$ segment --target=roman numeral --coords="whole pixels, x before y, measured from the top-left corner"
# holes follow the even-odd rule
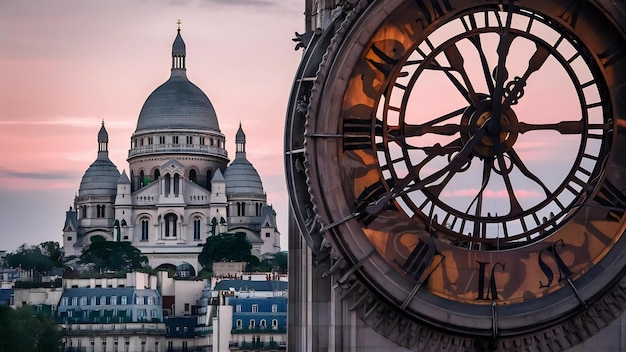
[[[552,284],[555,274],[548,264],[544,260],[544,255],[550,255],[556,263],[559,274],[559,278],[557,282],[560,282],[568,278],[572,273],[563,261],[557,249],[557,244],[562,248],[566,247],[564,242],[561,238],[560,240],[541,250],[538,257],[538,263],[541,270],[546,277],[547,281],[545,284],[540,280],[540,288],[544,288],[548,287]]]
[[[419,1],[419,0],[415,2],[419,8],[424,15],[426,21],[425,26],[431,23],[435,20],[443,16],[454,9],[451,4],[449,0],[431,0]]]
[[[479,265],[478,292],[477,300],[492,300],[490,301],[498,300],[499,298],[497,290],[497,285],[495,277],[495,271],[499,268],[503,273],[505,270],[505,263],[497,262],[493,265],[489,271],[487,271],[487,267],[491,264],[488,262],[484,262],[476,261]],[[487,272],[489,274],[487,277]]]
[[[575,28],[579,16],[582,10],[583,6],[583,1],[580,0],[570,1],[568,7],[558,16],[566,22],[572,27]]]
[[[367,150],[372,149],[372,119],[345,118],[343,122],[343,147],[344,151],[357,150]]]
[[[607,179],[606,179],[594,199],[601,206],[609,208],[606,219],[611,221],[620,222],[621,219],[626,211],[626,194],[614,185]]]
[[[605,69],[610,66],[616,62],[622,59],[626,54],[626,47],[623,42],[619,42],[608,48],[605,52],[598,54],[598,55]]]
[[[430,236],[428,245],[420,239],[404,263],[400,266],[406,273],[417,281],[422,283],[426,282],[432,273],[443,261],[445,257],[439,252],[436,249],[434,238]],[[439,258],[433,268],[436,257]]]
[[[374,221],[378,214],[370,214],[365,209],[367,206],[377,201],[385,195],[386,195],[388,191],[383,182],[380,180],[365,188],[356,200],[354,213],[359,214],[359,218],[367,228],[373,220]],[[390,202],[381,210],[396,210],[396,209],[392,202]],[[389,179],[386,183],[391,187],[393,186],[392,181]]]
[[[387,78],[391,72],[391,71],[399,61],[399,60],[393,58],[386,54],[383,50],[379,48],[375,45],[372,45],[371,52],[375,54],[381,61],[376,61],[368,58],[367,61],[378,70]]]

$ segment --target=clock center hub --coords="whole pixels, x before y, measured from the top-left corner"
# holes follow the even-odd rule
[[[463,117],[462,121],[471,127],[471,130],[476,131],[484,126],[486,130],[485,136],[482,136],[478,144],[473,148],[473,153],[480,157],[494,157],[496,154],[495,142],[497,137],[503,153],[512,149],[517,139],[518,135],[514,128],[518,123],[517,117],[513,110],[510,108],[503,112],[498,120],[492,118],[491,103],[485,100],[484,104],[474,111],[466,112],[466,116]],[[466,143],[476,132],[470,132],[463,136]]]

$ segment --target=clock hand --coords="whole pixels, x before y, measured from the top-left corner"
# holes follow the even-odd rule
[[[543,124],[532,124],[521,122],[516,122],[512,124],[503,124],[502,129],[503,132],[520,133],[522,134],[530,131],[547,130],[553,130],[562,134],[582,134],[587,129],[596,129],[607,130],[611,129],[612,125],[611,123],[599,124],[590,124],[585,127],[584,121],[580,120],[576,121],[561,121],[557,123]]]
[[[500,33],[500,40],[497,49],[498,59],[498,63],[495,70],[495,78],[496,80],[494,90],[492,96],[492,111],[493,123],[490,124],[490,134],[494,135],[500,132],[501,126],[500,118],[502,110],[502,99],[504,95],[504,83],[508,77],[508,73],[506,69],[506,61],[512,42],[515,38],[510,31],[510,27],[512,22],[512,13],[514,0],[510,0],[509,2],[506,26]]]
[[[522,77],[516,77],[516,79],[510,83],[513,87],[505,99],[502,104],[501,111],[505,111],[521,97],[518,93],[522,92],[530,75],[540,69],[546,61],[550,54],[549,50],[538,44],[536,44],[537,49],[529,61],[529,65],[526,71]]]
[[[487,133],[488,127],[492,122],[491,118],[476,131],[476,132],[468,141],[454,158],[443,168],[408,187],[407,186],[416,179],[414,177],[415,169],[409,170],[409,174],[397,184],[393,188],[391,191],[374,203],[367,206],[366,211],[370,214],[375,214],[379,212],[393,199],[417,189],[420,189],[429,184],[435,181],[444,175],[449,172],[456,172],[465,164],[471,155],[474,147],[478,144],[483,136]]]

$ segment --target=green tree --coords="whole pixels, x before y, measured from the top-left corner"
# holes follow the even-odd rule
[[[205,269],[210,270],[212,266],[213,262],[226,261],[234,261],[252,263],[258,263],[258,259],[251,254],[251,245],[244,232],[238,232],[233,234],[228,233],[224,233],[214,236],[208,237],[198,258],[199,262]]]
[[[104,270],[119,271],[131,271],[142,268],[148,263],[147,257],[141,255],[141,251],[127,242],[97,241],[93,241],[90,245],[80,256],[80,263],[85,264],[91,264],[93,270],[98,271]]]
[[[25,306],[15,309],[4,306],[0,306],[0,352],[55,352],[60,351],[61,346],[60,341],[60,333],[54,321],[48,316],[44,314],[35,314],[31,306]]]
[[[47,241],[35,246],[29,246],[26,244],[21,245],[16,251],[7,254],[5,260],[7,267],[16,268],[20,267],[25,270],[33,270],[42,273],[49,271],[55,267],[63,267],[62,257],[63,257],[59,242]]]

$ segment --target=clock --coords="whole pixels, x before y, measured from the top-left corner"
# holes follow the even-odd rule
[[[327,273],[337,275],[336,288],[357,314],[386,337],[411,349],[424,350],[455,346],[463,350],[520,350],[526,348],[561,350],[577,344],[610,323],[626,306],[623,277],[625,264],[626,190],[626,141],[626,45],[619,8],[611,12],[591,1],[539,0],[392,0],[358,2],[328,34],[310,42],[324,49],[324,55],[306,57],[320,66],[312,75],[311,66],[303,65],[292,99],[293,119],[288,119],[286,141],[288,183],[296,218],[309,244],[319,256],[332,258]]]

